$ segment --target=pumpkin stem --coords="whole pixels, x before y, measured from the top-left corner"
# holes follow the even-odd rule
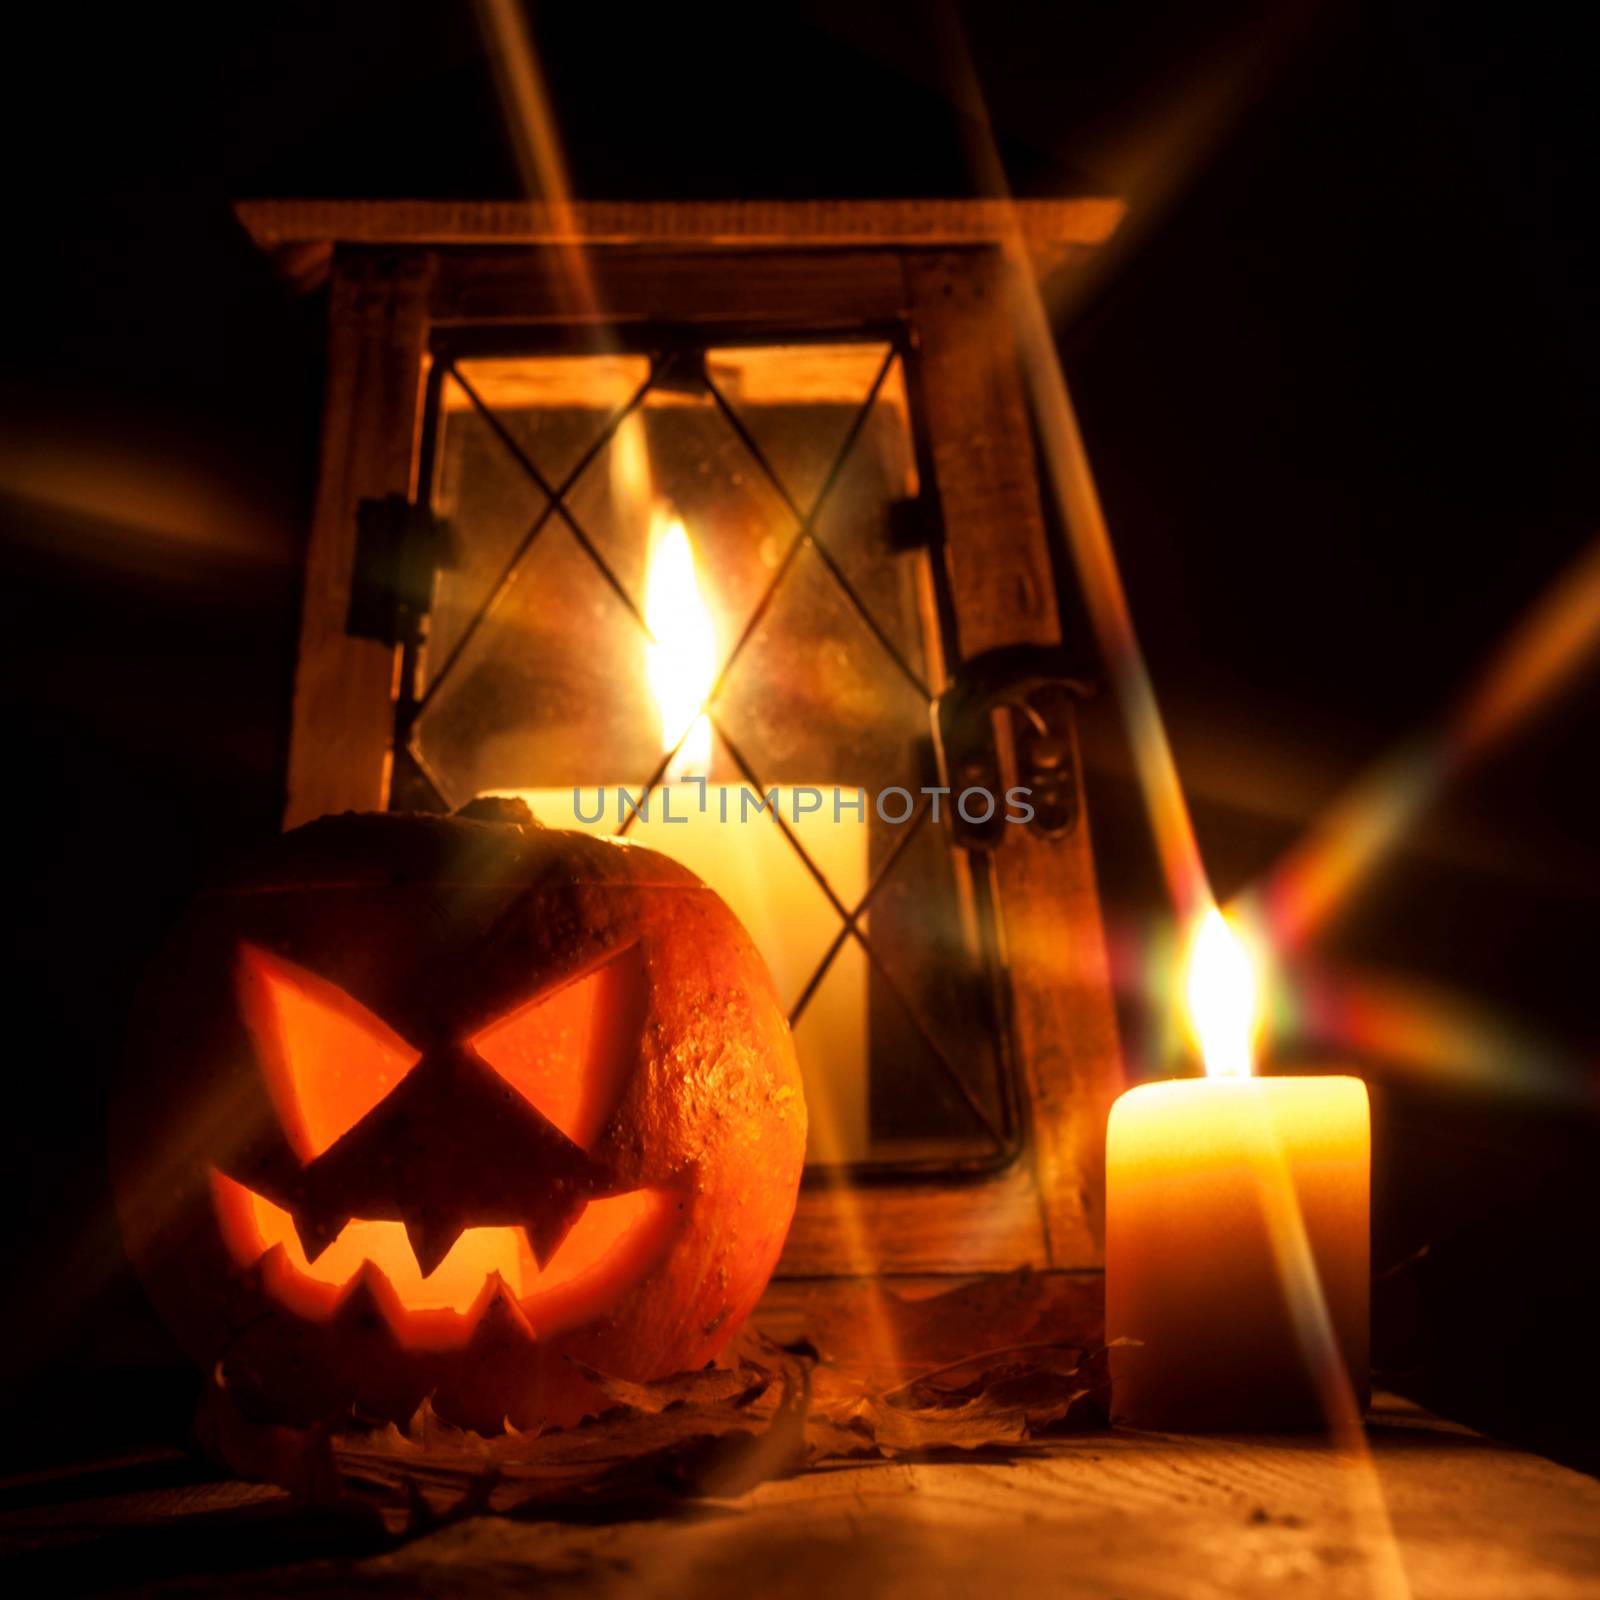
[[[453,815],[465,819],[520,826],[541,826],[526,802],[519,797],[488,795],[474,798],[456,809]]]

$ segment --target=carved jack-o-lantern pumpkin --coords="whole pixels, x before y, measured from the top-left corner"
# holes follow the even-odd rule
[[[774,1267],[793,1209],[805,1144],[805,1115],[792,1043],[765,969],[732,913],[686,870],[653,852],[507,820],[350,814],[296,829],[195,905],[145,999],[126,1091],[114,1123],[119,1204],[130,1252],[174,1330],[257,1414],[300,1422],[347,1407],[402,1420],[429,1394],[442,1415],[481,1428],[570,1420],[593,1398],[574,1360],[640,1380],[709,1360],[750,1310]]]

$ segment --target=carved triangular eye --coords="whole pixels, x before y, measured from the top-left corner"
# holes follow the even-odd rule
[[[497,1073],[577,1145],[588,1151],[615,1110],[637,1059],[645,996],[643,956],[635,945],[600,966],[495,1021],[472,1038],[472,1047]]]
[[[235,973],[241,1008],[255,1042],[257,1054],[286,1139],[303,1162],[317,1157],[384,1099],[416,1064],[420,1054],[357,1001],[330,982],[282,958],[250,944],[241,944]]]

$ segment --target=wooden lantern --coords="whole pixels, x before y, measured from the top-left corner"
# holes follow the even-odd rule
[[[307,563],[289,778],[289,824],[344,810],[448,809],[481,792],[552,794],[576,784],[660,785],[668,762],[639,747],[646,549],[618,508],[635,421],[666,505],[687,525],[724,659],[709,702],[723,782],[894,784],[916,797],[918,838],[871,823],[860,846],[825,840],[786,816],[776,824],[824,906],[821,964],[791,980],[753,925],[792,1017],[813,1114],[812,1171],[778,1272],[794,1277],[885,1274],[911,1278],[1099,1265],[1104,1119],[1121,1071],[1079,776],[1060,605],[1008,303],[1012,272],[1067,270],[1117,225],[1116,201],[585,204],[557,212],[526,203],[246,202],[238,213],[255,240],[306,286],[329,282],[330,316],[322,463]],[[973,785],[1032,792],[1031,823],[928,817],[925,793]],[[816,1146],[830,1105],[869,1069],[839,1070],[838,1017],[855,1017],[872,1067],[835,1149]],[[802,602],[772,596],[804,563],[818,587]],[[937,1120],[946,1101],[978,1128],[951,1135]],[[791,915],[772,938],[796,938]]]

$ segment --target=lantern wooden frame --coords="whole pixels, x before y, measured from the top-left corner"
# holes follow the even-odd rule
[[[620,321],[680,321],[727,329],[905,327],[916,346],[918,399],[945,536],[941,545],[962,659],[1014,645],[1058,645],[1060,625],[1027,411],[1008,307],[1009,274],[1020,270],[1018,245],[1041,273],[1067,266],[1112,233],[1122,212],[1112,199],[1054,201],[590,203],[559,209],[528,203],[256,201],[237,208],[253,239],[305,288],[329,281],[330,304],[321,464],[308,551],[291,739],[286,826],[329,812],[387,806],[400,648],[346,632],[360,501],[416,494],[428,339],[439,327],[570,327]],[[1002,1172],[957,1183],[934,1180],[804,1190],[779,1275],[798,1278],[868,1275],[945,1276],[1027,1267],[1081,1269],[1100,1263],[1104,1115],[1120,1084],[1120,1061],[1086,819],[1058,839],[1017,827],[993,856],[1024,1124],[1021,1157]],[[590,292],[575,295],[569,259],[581,246]]]

